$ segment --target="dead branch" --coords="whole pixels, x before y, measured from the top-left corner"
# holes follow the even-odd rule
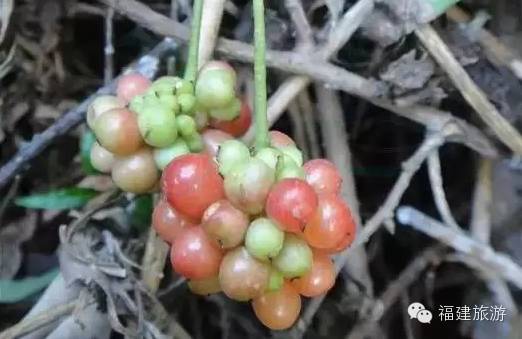
[[[396,214],[398,219],[402,224],[412,226],[417,230],[430,236],[462,253],[472,256],[487,265],[492,270],[518,288],[522,290],[522,268],[509,257],[504,254],[497,252],[488,245],[479,242],[471,238],[465,233],[461,231],[457,231],[437,221],[412,207],[404,206],[398,209]]]
[[[432,191],[435,203],[443,221],[448,225],[456,229],[460,228],[453,216],[447,200],[444,190],[441,169],[440,159],[438,150],[435,150],[428,158],[428,172]]]
[[[76,300],[67,303],[62,305],[58,305],[34,316],[23,320],[19,323],[12,327],[0,333],[0,339],[12,339],[23,335],[31,332],[46,324],[51,323],[60,318],[73,312],[76,306]]]
[[[515,154],[522,154],[522,137],[518,132],[498,111],[489,101],[484,93],[473,81],[464,69],[458,62],[448,47],[433,28],[429,25],[425,25],[415,30],[416,35],[432,55],[447,74],[468,102],[475,110],[486,124],[493,130],[500,140],[512,150]]]

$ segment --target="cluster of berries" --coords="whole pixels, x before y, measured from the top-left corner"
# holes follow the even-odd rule
[[[234,300],[251,301],[255,313],[262,323],[273,330],[291,327],[301,312],[301,296],[313,297],[323,294],[334,285],[335,269],[330,256],[348,247],[355,237],[355,226],[348,207],[339,196],[342,180],[334,164],[324,159],[316,159],[303,163],[302,154],[291,138],[279,131],[269,132],[270,146],[259,149],[250,149],[236,138],[246,133],[252,121],[250,107],[236,97],[236,74],[228,64],[216,60],[204,65],[194,84],[178,77],[162,77],[152,82],[138,74],[125,75],[118,82],[116,96],[100,96],[94,100],[87,113],[87,121],[97,140],[91,151],[91,164],[101,172],[111,173],[114,183],[125,192],[144,193],[161,188],[161,197],[153,212],[153,225],[159,235],[171,245],[171,263],[174,270],[189,280],[189,287],[194,293],[205,295],[221,291]]]
[[[94,168],[104,173],[111,173],[114,183],[124,191],[135,193],[144,193],[157,189],[161,170],[173,159],[184,154],[204,151],[215,152],[218,144],[224,140],[240,136],[246,132],[251,122],[251,114],[249,106],[236,97],[236,75],[233,69],[225,62],[211,61],[201,70],[194,86],[192,82],[173,76],[161,77],[152,82],[140,74],[129,74],[122,76],[117,85],[116,96],[108,95],[98,96],[87,110],[87,122],[97,139],[91,150],[91,162]]]
[[[333,286],[336,275],[331,255],[343,250],[354,240],[355,226],[348,207],[339,195],[342,180],[334,164],[324,159],[314,159],[303,164],[302,155],[291,138],[274,130],[270,134],[270,147],[252,151],[239,140],[227,140],[222,142],[216,154],[188,154],[175,158],[164,170],[161,184],[163,196],[153,212],[153,225],[162,238],[171,244],[171,263],[174,270],[189,280],[189,287],[194,293],[204,295],[220,292],[237,301],[251,301],[255,314],[264,325],[272,329],[286,329],[293,325],[300,313],[302,296],[313,297],[323,294]]]

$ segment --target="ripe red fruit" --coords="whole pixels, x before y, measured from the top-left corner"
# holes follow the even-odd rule
[[[328,249],[317,249],[317,251],[321,251],[319,252],[329,255],[333,255],[339,253],[343,251],[351,245],[355,238],[355,227],[354,230],[346,234],[342,239],[334,248]]]
[[[143,94],[151,86],[151,81],[142,75],[137,73],[131,73],[122,76],[119,80],[117,86],[116,92],[118,97],[128,102],[130,102],[135,96]]]
[[[219,120],[212,118],[209,124],[214,128],[218,129],[227,133],[235,137],[239,137],[245,134],[249,128],[251,124],[252,120],[252,113],[250,108],[247,102],[243,99],[241,106],[240,112],[238,117],[230,121]]]
[[[135,152],[142,147],[144,143],[139,130],[136,116],[133,112],[125,108],[117,108],[105,112],[98,116],[94,124],[94,132],[100,144],[110,152],[119,155],[129,155]]]
[[[311,246],[321,249],[333,249],[337,247],[347,234],[353,234],[355,231],[355,225],[353,219],[347,206],[341,198],[334,194],[327,194],[319,196],[319,203],[316,212],[306,226],[304,232],[305,238]]]
[[[253,300],[252,305],[255,313],[259,320],[267,327],[273,330],[281,330],[290,328],[296,321],[299,315],[301,307],[301,299],[299,295],[291,285],[287,282],[285,282],[282,288],[276,291],[268,292]]]
[[[179,274],[189,279],[205,279],[218,275],[219,268],[223,255],[221,251],[200,226],[184,228],[175,239],[171,248],[171,263],[174,270]]]
[[[209,155],[214,158],[216,157],[219,150],[220,145],[224,142],[228,140],[232,140],[234,138],[229,134],[224,132],[216,129],[208,129],[202,132],[202,136],[205,147],[205,152]]]
[[[247,301],[263,294],[268,285],[271,270],[269,264],[258,260],[249,254],[245,247],[239,247],[228,252],[223,259],[219,271],[219,279],[221,287],[224,293],[232,299],[240,301]]]
[[[295,142],[287,135],[281,132],[277,131],[269,131],[269,135],[270,141],[271,146],[277,148],[289,146],[295,146]]]
[[[305,226],[310,220],[316,211],[318,204],[318,200],[316,194],[310,185],[301,179],[289,178],[280,181],[272,188],[268,196],[266,204],[266,214],[279,225],[279,227],[285,231],[296,233],[301,232]]]
[[[188,227],[195,226],[193,223],[179,213],[179,212],[172,208],[166,200],[161,199],[155,207],[152,216],[152,225],[161,238],[168,243],[172,243],[177,236],[184,228]]]
[[[227,200],[220,200],[211,205],[205,212],[202,218],[202,226],[209,236],[220,244],[221,247],[226,249],[235,247],[241,244],[245,238],[245,234],[249,224],[248,216],[241,211],[237,209]]]
[[[210,205],[224,197],[223,180],[219,174],[216,165],[208,155],[204,154],[186,154],[174,159],[165,169],[163,173],[162,184],[163,191],[168,202],[177,210],[193,220],[200,220],[204,212]]]
[[[313,261],[311,270],[302,277],[292,280],[292,284],[298,293],[307,297],[315,297],[325,293],[332,288],[335,282],[335,268],[332,261],[328,255],[317,252],[314,252]]]
[[[331,162],[325,159],[314,159],[305,163],[303,167],[306,176],[306,180],[315,190],[319,194],[331,193],[338,194],[340,190],[342,182],[341,176],[335,165]]]

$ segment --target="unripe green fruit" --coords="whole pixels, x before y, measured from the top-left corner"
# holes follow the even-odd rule
[[[186,94],[194,94],[194,87],[193,83],[187,80],[181,79],[180,80],[177,84],[176,82],[176,93],[177,95]]]
[[[292,234],[286,233],[283,247],[277,256],[272,261],[273,265],[282,273],[285,278],[291,278],[300,277],[307,273],[312,268],[312,259],[313,255],[311,250],[306,241]]]
[[[228,140],[221,144],[218,153],[217,158],[219,165],[219,170],[221,174],[225,176],[232,170],[239,165],[246,162],[250,158],[250,154],[249,150],[247,146],[241,142],[237,140]]]
[[[272,291],[277,291],[281,289],[284,283],[284,278],[283,274],[276,269],[272,267],[270,273],[268,285],[267,287],[267,291],[274,292]]]
[[[281,158],[280,156],[276,169],[276,181],[282,180],[286,178],[292,178],[305,179],[305,173],[302,167],[297,165],[295,161],[288,155],[284,154]]]
[[[209,109],[222,108],[228,106],[235,97],[235,80],[233,74],[229,71],[221,69],[212,69],[200,73],[196,83],[195,92],[198,103]]]
[[[183,114],[176,117],[176,121],[178,130],[181,135],[185,137],[191,136],[193,134],[197,133],[197,128],[195,120],[191,117]]]
[[[179,106],[178,98],[173,94],[163,94],[158,97],[159,102],[167,108],[171,110],[174,114],[178,113],[180,109]]]
[[[154,149],[153,153],[155,162],[158,168],[162,170],[174,159],[182,155],[190,153],[190,149],[186,143],[183,139],[178,138],[174,143],[174,144],[168,147],[164,148],[158,148]]]
[[[147,105],[138,116],[138,125],[141,133],[146,143],[152,146],[161,148],[169,146],[173,144],[177,137],[177,127],[175,114],[169,109],[160,103],[152,104],[147,103]]]
[[[224,107],[220,108],[218,108],[210,109],[209,114],[211,117],[220,120],[225,121],[229,121],[234,119],[238,117],[241,109],[241,102],[239,99],[235,98],[231,101],[231,103]]]
[[[265,218],[258,218],[251,223],[247,230],[245,241],[245,246],[251,255],[261,260],[265,261],[278,255],[282,247],[285,236],[283,231],[280,230],[276,224],[269,219]]]
[[[94,168],[99,171],[103,173],[110,173],[114,164],[115,160],[114,154],[110,152],[101,146],[98,142],[94,142],[91,149],[90,156],[91,163]]]
[[[209,120],[208,114],[206,112],[197,110],[194,114],[194,119],[196,123],[197,129],[199,131],[200,131],[207,127]]]
[[[176,90],[176,86],[182,81],[179,77],[171,76],[164,76],[155,80],[152,84],[150,89],[160,95],[165,94],[175,94]]]
[[[121,99],[111,95],[102,95],[95,98],[88,108],[86,116],[88,126],[92,129],[94,129],[95,120],[103,113],[110,110],[117,108],[121,108],[125,107],[125,101]]]
[[[177,98],[181,113],[186,114],[191,114],[193,113],[196,106],[196,100],[195,96],[191,93],[180,93]]]
[[[297,147],[293,146],[285,146],[277,148],[283,153],[283,154],[289,156],[298,166],[302,166],[303,164],[303,157],[302,153]]]
[[[256,153],[254,157],[259,159],[266,163],[272,170],[276,170],[276,167],[280,158],[281,156],[282,158],[282,153],[278,150],[274,148],[268,147],[267,147],[260,150]]]
[[[191,152],[197,153],[202,151],[205,147],[204,142],[202,137],[199,133],[195,133],[189,136],[185,137],[184,138],[184,139],[188,146]]]

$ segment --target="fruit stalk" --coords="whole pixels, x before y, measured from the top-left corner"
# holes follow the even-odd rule
[[[266,72],[266,66],[265,53],[266,47],[265,32],[264,9],[264,0],[253,0],[254,31],[255,53],[254,67],[255,85],[255,99],[254,103],[255,125],[255,148],[260,149],[269,146],[268,131],[267,106]]]
[[[184,79],[190,81],[193,83],[195,82],[198,70],[198,54],[200,35],[201,27],[201,23],[203,4],[204,0],[194,0],[193,7],[193,17],[191,25],[191,36],[189,44],[188,59],[186,65]]]

